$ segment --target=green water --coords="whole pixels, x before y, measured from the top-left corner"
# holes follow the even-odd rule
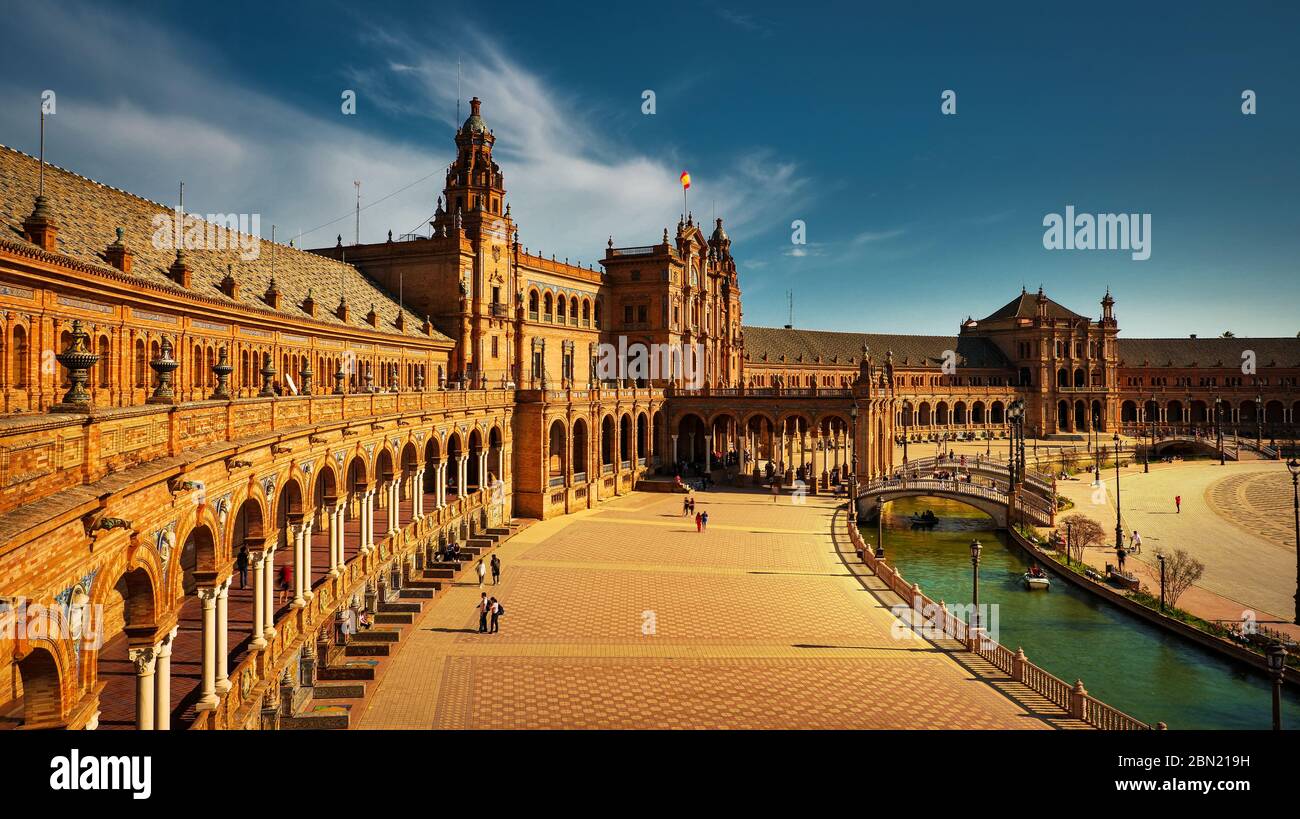
[[[1164,721],[1171,729],[1269,729],[1271,725],[1271,687],[1266,677],[1143,621],[1055,576],[1049,592],[1027,592],[1020,579],[1030,562],[1027,556],[993,528],[989,517],[959,502],[930,498],[897,500],[887,506],[884,518],[886,556],[909,583],[916,582],[931,599],[969,604],[972,584],[970,541],[981,541],[980,606],[997,604],[995,622],[992,610],[986,615],[998,641],[1009,648],[1021,647],[1031,661],[1071,684],[1081,678],[1090,694],[1146,722]],[[1283,727],[1300,728],[1300,698],[1288,689],[1283,698]],[[941,520],[933,530],[911,529],[907,517],[926,508],[934,510]],[[861,530],[869,544],[875,544],[876,528],[872,523]]]

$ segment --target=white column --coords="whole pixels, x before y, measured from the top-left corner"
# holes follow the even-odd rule
[[[263,585],[264,599],[264,618],[262,634],[266,641],[272,640],[275,635],[274,622],[276,609],[275,602],[275,565],[274,556],[276,548],[267,549],[263,570],[265,574],[265,581]]]
[[[479,468],[478,470],[480,490],[488,488],[487,477],[488,470],[487,469],[488,453],[486,449],[480,452]]]
[[[215,689],[216,627],[216,605],[217,589],[200,587],[198,593],[202,607],[202,639],[203,645],[200,701],[196,706],[197,710],[212,710],[217,706],[218,698]]]
[[[400,482],[395,477],[390,483],[387,490],[388,500],[388,524],[387,531],[390,536],[396,533],[399,527]]]
[[[343,563],[343,525],[345,502],[336,502],[330,513],[330,575],[335,577],[340,574]]]
[[[672,443],[672,456],[674,465],[678,463],[678,435],[676,434],[671,435]]]
[[[154,726],[156,730],[170,730],[170,722],[171,700],[170,696],[171,658],[174,641],[178,628],[174,627],[160,642],[157,647],[157,663],[155,675],[154,716]]]
[[[265,589],[269,574],[267,567],[267,554],[265,550],[261,550],[250,553],[250,561],[252,565],[254,585],[254,621],[250,646],[254,649],[260,649],[266,646],[264,630],[266,619],[266,593]]]
[[[157,656],[154,645],[141,648],[132,648],[127,651],[136,672],[136,729],[141,730],[153,730],[155,713],[154,694],[155,684],[154,679]]]
[[[228,578],[216,588],[215,649],[215,690],[220,694],[224,694],[230,690],[231,686],[228,676],[228,595],[232,579]]]
[[[467,494],[467,474],[468,454],[462,454],[458,460],[458,479],[457,483],[458,489],[458,496],[463,497]]]
[[[712,440],[714,436],[710,434],[705,434],[704,438],[706,454],[706,473],[711,471],[712,467],[711,463],[712,447]]]
[[[362,520],[363,529],[362,536],[363,549],[368,552],[374,548],[374,514],[375,506],[374,502],[376,491],[376,487],[370,487],[364,495],[364,501]]]
[[[423,515],[423,491],[424,475],[425,469],[422,467],[414,474],[412,487],[413,517],[417,520],[422,519]]]
[[[291,606],[295,608],[301,608],[305,606],[305,600],[303,596],[303,565],[302,554],[304,550],[304,539],[305,527],[302,523],[290,526],[290,534],[293,540],[294,558],[294,588]]]
[[[312,545],[311,540],[314,527],[314,517],[308,519],[304,527],[302,556],[303,560],[302,576],[303,580],[303,596],[306,601],[312,600],[314,596],[312,589]]]

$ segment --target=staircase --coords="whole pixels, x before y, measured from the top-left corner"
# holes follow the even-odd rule
[[[332,646],[316,670],[314,686],[296,688],[289,716],[281,715],[280,728],[287,730],[336,730],[350,728],[353,709],[359,712],[367,697],[382,677],[388,662],[397,652],[406,636],[416,628],[426,610],[452,586],[455,577],[466,570],[472,570],[477,559],[484,557],[532,521],[512,521],[508,527],[495,527],[477,535],[461,546],[459,552],[467,557],[464,561],[426,563],[423,568],[404,579],[402,587],[390,600],[378,603],[373,626],[349,636],[346,645]]]

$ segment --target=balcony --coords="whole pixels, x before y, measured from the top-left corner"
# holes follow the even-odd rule
[[[490,312],[493,317],[498,318],[508,318],[508,309],[507,305],[500,303],[494,303],[490,305]]]

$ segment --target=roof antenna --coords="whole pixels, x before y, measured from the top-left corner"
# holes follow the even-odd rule
[[[359,245],[359,222],[360,200],[360,186],[361,184],[359,180],[354,180],[354,185],[356,189],[356,207],[355,240],[355,244]]]
[[[460,123],[461,103],[461,60],[458,58],[457,69],[457,123]]]

